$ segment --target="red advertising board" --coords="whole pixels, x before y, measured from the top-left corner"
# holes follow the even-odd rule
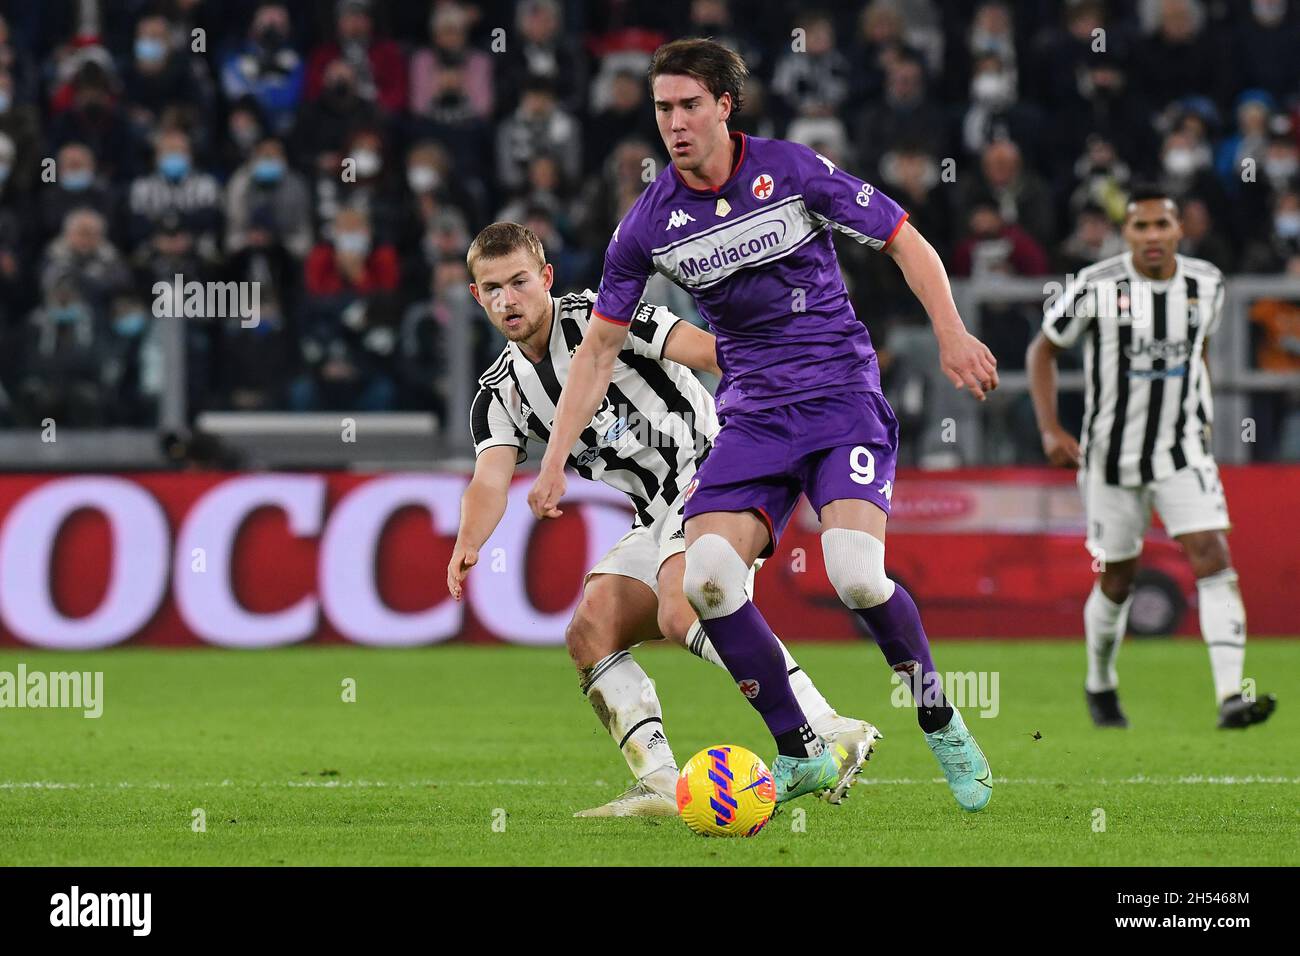
[[[447,597],[445,575],[466,476],[458,473],[147,473],[0,476],[0,644],[86,650],[123,644],[265,647],[307,642],[410,646],[458,640],[557,645],[578,597],[583,573],[629,528],[631,512],[622,496],[603,486],[573,478],[564,517],[543,524],[533,520],[526,505],[528,475],[515,482],[505,520],[483,548],[460,604]],[[932,636],[1076,637],[1093,569],[1082,542],[1082,514],[1070,475],[1042,470],[997,470],[899,474],[889,541],[889,571],[915,594]],[[1300,484],[1300,466],[1222,469],[1235,525],[1231,540],[1253,634],[1300,632],[1293,582],[1300,573],[1300,520],[1279,499]],[[792,639],[852,639],[857,631],[825,579],[815,520],[805,504],[758,578],[758,602],[779,635]],[[1147,620],[1169,615],[1172,630],[1195,632],[1195,586],[1178,549],[1157,528],[1150,533],[1144,558]]]

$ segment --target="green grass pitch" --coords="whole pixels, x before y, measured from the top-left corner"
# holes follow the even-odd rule
[[[998,671],[1001,712],[993,719],[964,713],[992,763],[996,785],[989,808],[972,816],[956,808],[908,710],[890,706],[891,674],[872,645],[796,645],[796,656],[839,710],[874,721],[887,735],[847,804],[837,808],[804,797],[751,841],[697,838],[675,819],[577,820],[572,812],[605,801],[626,786],[627,768],[581,696],[563,650],[454,646],[394,652],[341,647],[255,652],[126,649],[96,654],[0,652],[0,671],[103,669],[105,710],[97,721],[75,711],[0,709],[0,865],[759,864],[1160,864],[1294,864],[1300,826],[1300,640],[1255,640],[1248,649],[1247,674],[1281,699],[1271,723],[1242,732],[1216,732],[1207,655],[1199,640],[1128,642],[1121,658],[1123,699],[1133,725],[1127,732],[1093,730],[1082,703],[1082,650],[1077,642],[940,642],[935,657],[943,671]],[[668,734],[680,763],[708,744],[731,741],[772,757],[762,724],[722,672],[676,648],[651,647],[638,654],[661,693]],[[342,701],[344,679],[356,680],[356,702]],[[195,809],[204,810],[206,833],[192,829]]]

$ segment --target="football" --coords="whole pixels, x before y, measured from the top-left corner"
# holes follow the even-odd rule
[[[775,787],[771,773],[765,763],[753,752],[735,745],[715,745],[699,752],[681,769],[676,788],[676,801],[680,817],[692,831],[703,836],[752,837],[768,823],[775,808]]]

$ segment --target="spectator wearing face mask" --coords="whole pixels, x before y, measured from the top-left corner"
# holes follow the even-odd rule
[[[408,93],[406,61],[400,47],[393,40],[376,38],[370,0],[339,0],[336,6],[336,39],[322,44],[312,52],[307,66],[306,97],[310,102],[320,97],[326,86],[326,75],[329,65],[341,59],[351,65],[356,75],[356,90],[361,99],[390,117],[406,110]]]
[[[276,138],[267,138],[258,144],[247,162],[234,173],[226,189],[226,250],[228,255],[235,256],[250,250],[282,249],[299,261],[305,260],[312,247],[312,210],[310,193],[305,179],[288,166],[283,144]]]
[[[290,387],[290,405],[297,410],[348,409],[371,411],[393,408],[396,400],[396,358],[398,315],[395,294],[400,278],[397,253],[391,245],[374,243],[370,222],[362,210],[345,207],[334,219],[332,242],[317,244],[308,258],[305,271],[305,302],[301,348],[306,370]]]
[[[418,297],[427,290],[431,272],[442,254],[436,237],[443,234],[443,225],[453,221],[459,224],[459,232],[469,238],[469,224],[480,222],[478,199],[467,194],[460,179],[449,176],[449,157],[439,144],[424,141],[413,148],[407,158],[407,184],[410,195],[401,202],[396,244],[402,255],[403,289],[408,298]]]
[[[64,276],[47,286],[42,305],[30,315],[30,327],[21,339],[22,359],[13,390],[16,406],[13,417],[19,426],[36,427],[49,418],[66,427],[101,427],[106,425],[113,397],[102,381],[104,331],[107,324],[70,277]]]
[[[1034,276],[1046,274],[1050,268],[1046,252],[1021,226],[1004,220],[998,201],[988,194],[976,198],[969,207],[966,235],[956,244],[953,259],[953,275],[980,278],[999,276]],[[989,305],[981,310],[980,337],[998,358],[1000,364],[1012,369],[1023,368],[1024,354],[1037,324],[1031,310],[1020,306]]]
[[[122,295],[112,302],[108,331],[101,338],[101,383],[113,397],[106,411],[107,425],[123,427],[151,427],[157,424],[158,399],[163,386],[163,350],[159,335],[158,322],[143,301],[134,295]]]
[[[1251,273],[1264,273],[1295,272],[1300,265],[1300,181],[1287,188],[1279,191],[1274,197],[1270,213],[1266,220],[1267,232],[1264,236],[1251,242],[1243,259],[1242,270]]]
[[[183,112],[185,125],[204,132],[199,136],[201,147],[206,144],[206,124],[211,112],[210,91],[199,83],[188,61],[188,50],[178,51],[173,48],[170,25],[164,16],[145,16],[137,23],[132,53],[124,74],[124,92],[132,120],[142,133],[150,132],[169,108]]]
[[[1271,135],[1261,153],[1256,157],[1253,181],[1240,183],[1234,207],[1240,226],[1240,232],[1248,240],[1266,239],[1269,234],[1269,226],[1278,196],[1292,188],[1300,174],[1300,148],[1290,133],[1290,119],[1280,118],[1277,131]]]
[[[343,150],[352,131],[358,127],[375,121],[374,110],[357,92],[356,70],[347,61],[335,60],[325,69],[323,89],[319,97],[303,105],[298,114],[298,119],[290,139],[290,155],[305,159],[314,157],[319,174],[339,179]]]
[[[41,194],[41,200],[35,207],[39,242],[43,246],[59,233],[68,214],[76,208],[88,208],[100,214],[108,225],[110,235],[117,235],[120,227],[118,220],[119,200],[117,192],[99,177],[95,157],[85,145],[80,143],[68,143],[56,153],[56,178],[54,183]]]
[[[976,60],[969,90],[969,106],[961,115],[957,134],[962,150],[969,156],[978,156],[994,141],[1011,140],[1022,146],[1028,164],[1034,166],[1045,149],[1044,135],[1046,127],[1045,119],[1037,108],[1030,103],[1021,102],[1017,87],[1017,74],[995,54],[986,54]]]
[[[429,20],[432,45],[418,49],[411,57],[410,72],[410,110],[417,116],[428,116],[446,88],[441,73],[447,67],[461,72],[466,104],[477,119],[490,120],[495,109],[492,56],[469,46],[469,14],[456,3],[435,4]]]
[[[150,255],[149,244],[164,219],[174,218],[180,221],[182,231],[191,237],[195,252],[204,262],[216,262],[220,253],[222,190],[213,176],[195,168],[189,137],[182,130],[170,129],[159,133],[155,142],[155,172],[136,179],[130,186],[128,205],[130,219],[129,236],[134,258],[144,261]]]
[[[340,296],[352,296],[395,292],[398,284],[399,274],[397,252],[390,244],[374,244],[370,221],[363,211],[353,208],[343,208],[333,221],[333,237],[331,241],[318,243],[312,250],[305,263],[305,289],[308,296],[319,300]]]
[[[253,18],[246,41],[226,56],[220,70],[221,85],[226,98],[232,102],[246,96],[253,98],[268,121],[271,132],[279,136],[288,134],[295,120],[295,113],[302,98],[305,80],[305,63],[292,44],[290,14],[286,4],[273,2],[260,5]]]
[[[1206,204],[1213,218],[1235,234],[1241,220],[1233,220],[1222,186],[1213,171],[1213,154],[1208,140],[1205,123],[1195,116],[1185,116],[1176,121],[1171,131],[1166,135],[1160,151],[1161,185],[1180,200],[1192,195],[1200,197]]]

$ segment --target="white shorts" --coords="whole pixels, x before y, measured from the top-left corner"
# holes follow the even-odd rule
[[[686,551],[683,510],[684,491],[664,516],[651,525],[634,528],[622,537],[592,568],[584,578],[584,585],[594,574],[616,574],[640,580],[658,594],[658,575],[660,567],[670,558]],[[761,558],[751,567],[746,589],[752,600],[755,573],[763,564]]]
[[[1078,477],[1087,523],[1087,548],[1089,553],[1111,562],[1130,560],[1140,554],[1153,509],[1157,512],[1170,538],[1201,531],[1229,529],[1230,523],[1225,496],[1216,463],[1210,460],[1199,464],[1190,464],[1166,478],[1135,487],[1123,487],[1106,484],[1101,474],[1081,470]]]

